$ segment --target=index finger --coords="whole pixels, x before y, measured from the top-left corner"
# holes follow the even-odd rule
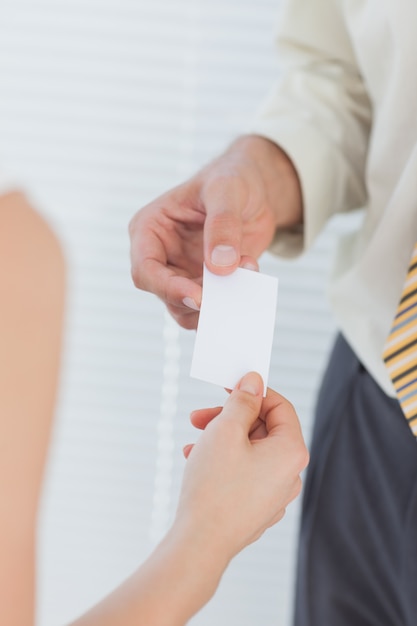
[[[266,396],[263,400],[259,417],[265,422],[269,434],[276,434],[283,429],[291,429],[301,434],[301,427],[298,416],[294,407],[286,398],[268,387]]]
[[[185,271],[173,266],[169,262],[165,245],[158,232],[159,228],[156,221],[152,219],[152,215],[143,215],[137,214],[129,226],[131,245],[130,255],[131,261],[131,273],[134,284],[138,288],[155,294],[167,304],[179,308],[193,308],[197,311],[201,301],[201,286],[196,282],[186,275]]]
[[[267,395],[262,404],[260,416],[265,422],[267,433],[267,437],[263,441],[268,441],[272,444],[276,441],[281,447],[281,453],[286,449],[289,469],[291,467],[299,473],[308,465],[309,459],[309,453],[304,441],[300,423],[294,407],[288,400],[273,390],[268,389]],[[285,444],[283,448],[281,444]]]

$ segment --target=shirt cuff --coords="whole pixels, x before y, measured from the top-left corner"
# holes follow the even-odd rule
[[[344,175],[345,166],[336,150],[332,149],[327,139],[310,124],[288,118],[284,115],[274,119],[258,118],[251,127],[250,132],[269,139],[279,146],[289,157],[298,173],[302,192],[303,204],[303,224],[285,229],[280,229],[276,231],[274,239],[269,249],[272,253],[286,257],[295,257],[310,248],[330,217],[336,212],[335,207],[341,206],[341,186],[339,182]]]

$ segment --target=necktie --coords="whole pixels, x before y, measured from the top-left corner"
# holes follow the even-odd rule
[[[389,336],[384,347],[383,358],[397,394],[401,407],[413,433],[417,438],[417,243],[414,248],[402,294]]]

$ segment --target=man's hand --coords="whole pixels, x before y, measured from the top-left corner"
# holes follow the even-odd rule
[[[196,328],[201,298],[202,266],[204,261],[212,272],[221,275],[229,274],[239,266],[257,269],[257,259],[271,243],[276,229],[300,223],[302,219],[302,202],[299,181],[291,161],[276,145],[261,137],[247,136],[236,141],[228,151],[207,166],[188,181],[168,192],[142,209],[135,215],[130,224],[132,276],[135,284],[138,288],[154,293],[163,300],[176,321],[185,328]]]

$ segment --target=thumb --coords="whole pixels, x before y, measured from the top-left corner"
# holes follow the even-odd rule
[[[250,429],[259,416],[262,404],[263,388],[263,381],[261,376],[255,372],[250,372],[243,377],[232,392],[226,402],[221,413],[222,419],[228,419],[236,421],[244,425],[249,434]]]
[[[207,267],[211,272],[220,275],[230,274],[239,266],[241,254],[242,224],[242,209],[247,205],[247,189],[243,181],[237,177],[227,178],[223,177],[207,182],[202,192],[202,197],[206,212],[204,231],[204,260]]]

